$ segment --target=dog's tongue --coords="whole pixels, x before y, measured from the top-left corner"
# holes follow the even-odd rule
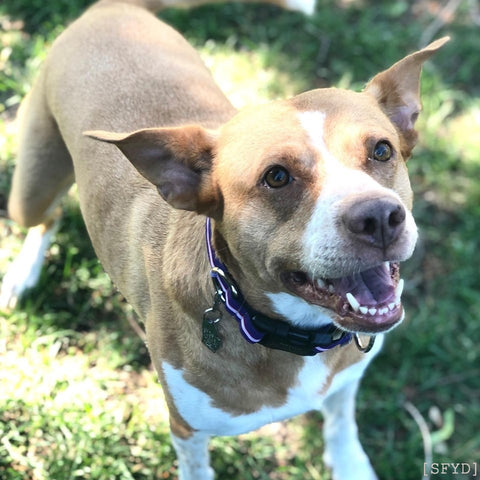
[[[387,265],[384,264],[365,271],[341,278],[335,279],[331,279],[335,292],[345,298],[347,293],[351,293],[361,305],[370,306],[374,306],[380,304],[386,304],[395,300],[395,288]]]

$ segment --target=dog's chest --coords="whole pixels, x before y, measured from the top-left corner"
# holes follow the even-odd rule
[[[232,411],[216,406],[210,394],[188,383],[185,379],[182,370],[175,368],[167,362],[162,362],[162,368],[166,385],[175,403],[178,412],[192,429],[206,432],[213,435],[236,435],[257,429],[266,424],[286,419],[311,410],[320,409],[325,397],[340,389],[345,385],[360,378],[371,359],[379,349],[380,344],[360,361],[338,372],[332,377],[332,369],[325,364],[321,355],[305,358],[305,362],[298,374],[295,383],[289,390],[284,402],[280,405],[259,405],[258,409],[253,412],[244,414],[235,414],[230,412],[241,410],[242,405],[232,405]],[[274,389],[275,385],[257,385],[259,389]],[[222,379],[218,377],[218,388],[221,388]],[[251,392],[245,390],[244,397],[248,396]],[[237,389],[244,388],[240,382]]]

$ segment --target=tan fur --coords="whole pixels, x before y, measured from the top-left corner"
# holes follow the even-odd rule
[[[270,304],[261,292],[279,292],[278,269],[299,269],[300,237],[297,233],[304,228],[304,220],[310,215],[322,184],[314,169],[315,155],[307,143],[306,136],[296,117],[297,110],[284,101],[271,104],[243,111],[220,130],[213,180],[222,192],[225,213],[218,228],[219,235],[227,247],[220,246],[219,254],[232,271],[232,275],[245,285],[245,294],[255,308],[272,313]],[[287,195],[277,195],[257,187],[263,174],[271,165],[283,165],[298,180]],[[248,132],[248,142],[241,132]],[[233,168],[231,162],[232,157],[236,159]],[[261,228],[251,228],[258,224]],[[297,263],[291,263],[296,258]]]
[[[410,208],[411,192],[402,157],[387,172],[381,164],[369,167],[365,161],[365,145],[370,137],[388,138],[399,152],[407,151],[412,132],[389,121],[404,91],[394,92],[395,101],[385,92],[390,81],[388,72],[370,83],[365,93],[358,94],[334,89],[313,91],[289,101],[280,101],[237,114],[195,52],[179,34],[136,5],[103,0],[92,7],[56,40],[24,108],[18,165],[14,177],[9,209],[12,218],[26,226],[48,221],[51,204],[70,185],[75,174],[83,216],[98,257],[112,279],[145,323],[149,351],[161,380],[163,361],[182,371],[185,381],[209,395],[214,406],[234,415],[253,413],[265,406],[283,406],[306,361],[301,357],[248,344],[239,333],[237,322],[224,311],[219,327],[224,346],[215,354],[201,343],[202,312],[212,304],[213,293],[204,241],[204,212],[214,217],[214,244],[220,258],[225,262],[251,305],[266,314],[277,317],[266,294],[285,291],[279,273],[301,268],[301,235],[324,185],[321,156],[315,152],[298,119],[298,113],[310,109],[326,113],[325,137],[329,150],[350,168],[363,169],[385,186],[396,191]],[[328,390],[334,375],[364,358],[352,344],[321,355],[330,371],[324,390]],[[266,169],[281,164],[297,179],[286,193],[266,189],[261,182]],[[167,385],[163,382],[171,416],[172,433],[186,440],[195,432],[179,413]],[[439,45],[407,59],[407,72],[403,74],[401,63],[395,65],[396,83],[417,68]],[[176,179],[185,183],[185,192],[174,189]],[[82,135],[86,131],[106,144]]]
[[[404,134],[388,121],[388,117],[371,94],[365,92],[359,93],[335,89],[326,89],[319,91],[306,92],[293,100],[296,107],[304,111],[315,110],[319,108],[328,115],[325,127],[325,135],[327,147],[332,154],[343,162],[347,167],[365,170],[382,185],[392,189],[398,193],[407,207],[412,208],[412,194],[407,170],[405,166],[408,156],[404,156]],[[384,164],[369,161],[369,152],[365,151],[365,145],[368,139],[372,139],[373,144],[380,140],[388,140],[399,154],[395,161],[395,167],[391,168],[392,162],[389,162],[388,167]],[[397,96],[394,90],[392,95]],[[351,107],[354,103],[355,109]]]

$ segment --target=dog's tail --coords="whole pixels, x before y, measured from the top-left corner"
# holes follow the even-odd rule
[[[157,12],[168,7],[177,7],[188,8],[208,3],[220,3],[227,0],[121,0],[122,3],[128,3],[140,6],[152,12]],[[316,0],[261,0],[267,3],[271,3],[287,9],[300,11],[310,16],[314,12]],[[102,0],[98,3],[117,2],[119,0]],[[254,2],[259,0],[239,0],[245,3]]]

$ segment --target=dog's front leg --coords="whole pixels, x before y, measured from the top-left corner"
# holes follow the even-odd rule
[[[214,476],[213,470],[210,466],[210,461],[208,447],[209,439],[208,435],[196,432],[186,439],[180,438],[171,433],[172,442],[176,451],[178,462],[178,476],[179,480],[213,480]]]
[[[362,447],[358,438],[358,430],[355,419],[355,398],[359,383],[359,379],[350,382],[326,398],[322,406],[322,412],[324,416],[324,425],[323,429],[325,444],[324,461],[332,470],[334,480],[376,480],[377,478],[368,458]]]

